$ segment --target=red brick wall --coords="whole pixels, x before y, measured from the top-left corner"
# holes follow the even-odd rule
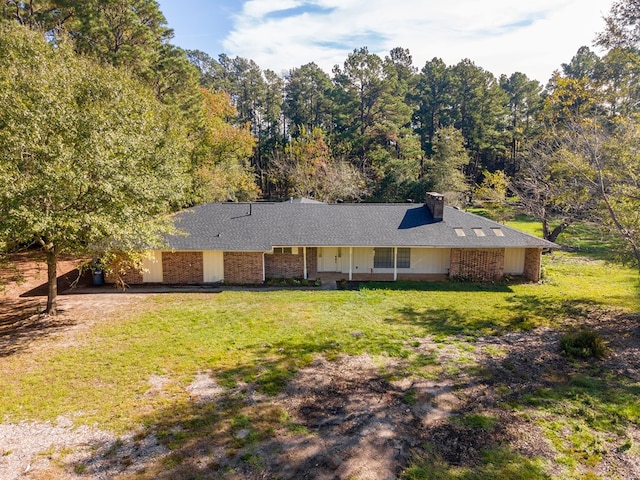
[[[125,284],[128,285],[143,284],[143,274],[141,271],[137,271],[133,269],[128,269],[121,277]],[[105,283],[109,284],[116,283],[116,277],[113,275],[105,274]]]
[[[203,252],[162,252],[163,283],[172,284],[186,284],[203,283]]]
[[[451,249],[450,269],[449,274],[450,278],[459,278],[474,281],[483,281],[481,282],[500,280],[504,275],[504,249]]]
[[[317,247],[308,247],[306,252],[307,264],[307,274],[309,279],[313,279],[317,278],[318,274],[317,269],[318,262],[317,251]]]
[[[278,253],[265,255],[265,274],[267,278],[303,278],[304,274],[304,256],[303,247],[298,247],[298,254],[280,254]],[[310,247],[306,249],[307,278],[314,279],[317,277],[317,247]]]
[[[304,270],[303,253],[302,248],[299,248],[297,254],[285,254],[279,253],[269,254],[265,254],[265,274],[266,278],[302,278]]]
[[[541,258],[541,249],[537,248],[527,248],[525,251],[524,276],[529,280],[533,282],[537,282],[540,280]]]
[[[224,252],[224,282],[234,284],[259,284],[263,283],[263,254],[259,252]]]

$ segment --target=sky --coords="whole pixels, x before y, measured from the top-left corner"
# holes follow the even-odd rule
[[[546,84],[554,71],[570,61],[580,47],[586,45],[601,53],[592,46],[595,35],[604,28],[603,16],[608,14],[614,0],[316,0],[157,0],[174,34],[172,43],[185,49],[199,49],[216,58],[222,53],[254,60],[263,70],[270,69],[280,74],[314,61],[329,74],[334,65],[342,65],[350,52],[363,46],[384,58],[395,46],[409,49],[418,70],[429,60],[439,56],[447,65],[453,65],[466,58],[497,76],[519,72]]]

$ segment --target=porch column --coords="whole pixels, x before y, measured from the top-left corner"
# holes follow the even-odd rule
[[[353,247],[349,247],[349,281],[353,280],[352,279],[353,261],[353,254],[352,256]]]
[[[265,258],[265,254],[263,251],[262,256],[262,281],[265,282],[266,280],[266,273]]]
[[[394,247],[393,255],[394,257],[394,266],[393,281],[397,281],[397,247]]]
[[[303,247],[303,277],[304,279],[308,279],[307,262],[307,251],[306,247]]]

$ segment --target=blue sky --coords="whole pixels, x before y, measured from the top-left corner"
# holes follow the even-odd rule
[[[420,69],[426,61],[438,56],[451,66],[466,57],[497,76],[519,71],[545,84],[554,70],[570,60],[581,45],[591,46],[595,33],[603,29],[603,16],[609,12],[613,0],[395,0],[159,0],[160,7],[175,35],[173,43],[186,49],[199,49],[217,58],[220,53],[252,59],[263,69],[271,69],[280,73],[313,61],[330,73],[333,65],[342,63],[353,49],[365,46],[384,57],[393,47],[409,48],[416,66]]]

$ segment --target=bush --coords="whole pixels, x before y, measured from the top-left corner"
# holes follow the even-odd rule
[[[577,331],[568,333],[562,336],[560,340],[561,351],[568,356],[576,358],[601,358],[606,354],[607,348],[604,341],[598,332],[590,329],[582,329]]]

